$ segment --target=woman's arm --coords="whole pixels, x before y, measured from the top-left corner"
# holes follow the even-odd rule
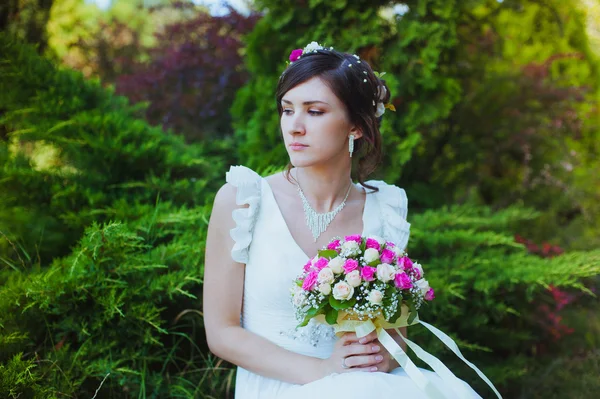
[[[258,335],[244,329],[240,325],[244,284],[244,265],[234,261],[231,256],[231,249],[234,243],[229,234],[230,230],[236,226],[232,218],[232,211],[238,207],[235,202],[236,188],[226,183],[217,193],[209,223],[206,246],[203,288],[203,297],[204,317],[208,346],[215,355],[229,362],[244,368],[254,373],[271,378],[298,384],[304,384],[321,378],[333,372],[345,372],[341,367],[341,358],[350,355],[363,355],[353,359],[353,365],[368,367],[379,362],[375,360],[371,345],[362,345],[355,343],[356,337],[349,334],[339,341],[331,358],[326,360],[302,355],[287,350]]]

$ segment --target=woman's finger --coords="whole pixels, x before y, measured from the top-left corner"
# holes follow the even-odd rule
[[[371,355],[358,355],[350,356],[345,358],[345,365],[350,368],[373,366],[377,365],[383,360],[383,356],[378,354],[373,354]]]
[[[381,349],[380,345],[365,344],[367,345],[359,344],[355,343],[355,344],[346,345],[344,348],[344,357],[352,356],[357,355],[366,355],[378,353]]]
[[[359,339],[358,342],[362,344],[369,343],[377,339],[377,332],[375,331],[373,331],[367,335],[366,336]]]

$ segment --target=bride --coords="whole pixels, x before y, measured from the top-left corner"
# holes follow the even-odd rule
[[[410,224],[406,221],[407,201],[405,190],[381,181],[364,181],[381,160],[382,142],[379,126],[390,95],[388,88],[367,63],[356,56],[321,47],[315,41],[304,49],[294,50],[290,56],[291,63],[279,79],[276,96],[283,142],[291,160],[286,171],[263,178],[249,168],[234,165],[226,175],[226,183],[217,193],[208,228],[203,293],[205,327],[210,351],[237,366],[235,398],[341,398],[429,398],[418,387],[378,341],[375,331],[359,340],[355,333],[346,333],[338,338],[328,325],[312,323],[298,329],[289,289],[304,264],[334,237],[360,233],[364,236],[381,237],[405,248],[408,241]],[[421,370],[427,379],[442,392],[448,391],[435,373]],[[480,398],[464,381],[469,397]],[[405,344],[396,334],[395,338],[403,348]],[[406,336],[406,327],[400,331]]]

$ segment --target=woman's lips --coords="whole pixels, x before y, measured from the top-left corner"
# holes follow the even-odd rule
[[[303,144],[294,142],[295,143],[292,143],[288,146],[294,151],[299,151],[303,150],[309,146]]]

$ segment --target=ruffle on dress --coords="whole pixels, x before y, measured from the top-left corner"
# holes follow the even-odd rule
[[[380,190],[375,195],[378,200],[380,207],[380,213],[382,229],[381,233],[385,239],[393,242],[402,249],[406,249],[410,233],[410,223],[406,221],[408,210],[408,200],[405,190],[394,185],[388,184],[382,181],[373,180],[366,183],[376,187]]]
[[[226,181],[237,188],[236,201],[236,205],[248,205],[248,207],[240,208],[236,209],[232,212],[232,216],[237,226],[230,230],[230,235],[235,243],[231,251],[232,258],[237,262],[247,264],[249,249],[252,240],[253,230],[259,213],[261,196],[261,185],[262,177],[252,170],[244,166],[231,166],[229,171],[226,174]]]

